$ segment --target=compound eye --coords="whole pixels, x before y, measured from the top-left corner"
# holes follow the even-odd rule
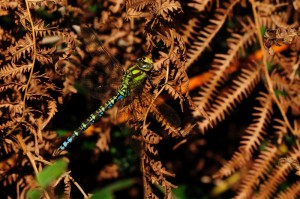
[[[149,68],[149,65],[144,63],[142,66],[142,68]]]

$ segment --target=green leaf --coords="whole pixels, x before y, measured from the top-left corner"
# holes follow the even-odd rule
[[[103,190],[99,191],[92,195],[91,199],[114,199],[114,196],[112,192],[107,190]]]
[[[266,27],[262,26],[260,29],[261,34],[263,37],[266,31]]]
[[[274,67],[272,63],[271,62],[267,62],[267,67],[269,72],[271,72],[272,71]]]
[[[275,89],[275,94],[278,99],[280,95],[281,96],[285,96],[284,97],[288,96],[288,93],[286,91],[276,90]]]
[[[61,129],[57,129],[59,130],[56,130],[57,135],[60,137],[62,137],[67,135],[69,131]]]
[[[27,192],[27,197],[25,198],[30,199],[39,199],[40,198],[42,194],[42,190],[38,189],[32,189]]]
[[[88,9],[89,9],[90,12],[95,13],[99,10],[99,6],[97,5],[90,5]],[[100,8],[102,7],[101,5]]]
[[[131,186],[135,183],[136,183],[136,180],[134,179],[123,179],[125,180],[120,180],[108,186],[101,190],[113,191],[112,192],[127,188]]]
[[[95,148],[96,144],[95,142],[84,141],[82,145],[82,149],[85,150],[91,150]]]
[[[173,197],[182,199],[186,199],[189,197],[186,195],[187,185],[179,185],[179,187],[175,189],[172,189],[172,193]]]
[[[62,160],[58,160],[53,164],[46,167],[41,171],[37,177],[37,180],[40,186],[43,188],[47,187],[48,185],[60,176],[60,175],[64,173],[67,167],[67,163],[66,162]]]
[[[129,187],[136,183],[136,180],[134,179],[123,179],[125,180],[120,180],[103,188],[102,189],[97,191],[93,194],[92,199],[114,199],[114,197],[113,192],[128,188]]]

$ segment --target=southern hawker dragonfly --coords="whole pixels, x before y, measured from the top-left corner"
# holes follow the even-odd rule
[[[67,148],[72,142],[90,126],[96,121],[103,116],[106,111],[119,101],[130,96],[137,88],[142,86],[145,81],[145,79],[149,77],[149,73],[153,70],[153,61],[150,57],[146,56],[141,58],[138,58],[135,64],[124,71],[117,60],[108,52],[102,43],[98,38],[98,37],[91,29],[86,27],[81,27],[82,37],[89,35],[89,39],[85,38],[86,42],[90,42],[91,41],[96,42],[98,46],[103,52],[109,60],[110,64],[114,67],[117,67],[117,70],[124,72],[121,78],[121,84],[117,90],[115,95],[109,99],[101,106],[95,111],[74,131],[72,135],[68,137],[54,153],[54,155],[57,155]]]

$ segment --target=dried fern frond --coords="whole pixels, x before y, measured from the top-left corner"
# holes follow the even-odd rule
[[[267,126],[270,122],[270,119],[273,111],[272,106],[272,99],[270,95],[261,92],[261,96],[257,98],[260,103],[260,107],[254,107],[255,112],[253,114],[254,119],[252,124],[245,130],[246,134],[242,138],[238,152],[235,153],[230,161],[224,164],[224,165],[215,176],[221,177],[231,175],[235,170],[243,167],[250,159],[255,150],[256,150],[263,140],[265,135],[267,134],[266,130]]]
[[[161,23],[161,20],[158,20],[158,17],[162,17],[165,20],[169,22],[173,21],[172,15],[171,17],[168,13],[178,12],[182,11],[181,6],[179,2],[174,0],[168,0],[158,3],[155,1],[150,0],[148,1],[144,1],[134,0],[132,1],[128,1],[126,5],[127,10],[126,13],[126,18],[130,20],[132,20],[136,18],[144,18],[144,16],[147,20],[146,24],[149,23],[152,29],[154,25],[154,24]]]
[[[273,126],[274,130],[275,128],[275,133],[276,133],[278,137],[277,142],[277,144],[282,144],[283,141],[283,137],[287,135],[288,134],[288,130],[286,125],[284,121],[280,119],[276,118],[274,120],[275,124]]]
[[[208,128],[211,122],[215,125],[218,122],[224,120],[226,114],[233,110],[234,107],[237,106],[237,102],[240,103],[242,99],[248,95],[254,88],[260,80],[260,69],[259,65],[256,65],[255,68],[247,69],[242,69],[241,75],[236,78],[233,82],[233,86],[231,86],[229,90],[219,95],[210,108],[208,109],[207,114],[210,120],[206,119],[198,123],[198,127],[201,132],[205,132]]]
[[[194,39],[195,41],[189,49],[188,48],[187,55],[187,61],[186,66],[189,67],[200,57],[205,48],[209,48],[209,44],[215,37],[215,36],[219,31],[224,24],[227,18],[234,7],[238,2],[239,1],[232,1],[229,3],[224,3],[224,8],[219,8],[215,10],[214,19],[211,19],[209,24],[205,27],[204,26],[204,30],[200,31],[199,36],[198,36]]]
[[[287,176],[291,171],[292,169],[292,165],[289,163],[284,163],[286,164],[281,164],[277,165],[273,171],[268,175],[266,179],[262,185],[260,185],[259,190],[260,190],[259,194],[255,195],[256,196],[252,198],[258,198],[256,199],[263,198],[268,198],[272,197],[278,186],[281,182],[285,181],[285,180]],[[300,156],[299,145],[294,147],[293,147],[291,151],[286,155],[294,159],[298,159]]]
[[[203,0],[205,1],[201,0],[200,1],[198,0],[193,0],[192,2],[187,4],[190,7],[195,9],[199,12],[203,12],[206,8],[209,12],[210,11],[212,6],[213,2],[212,0]]]
[[[136,11],[140,11],[144,9],[145,7],[151,5],[149,6],[154,6],[158,3],[154,0],[146,0],[148,1],[140,0],[128,0],[130,1],[126,1],[126,7],[127,9],[131,9]]]
[[[29,11],[29,7],[36,9],[40,6],[49,6],[48,1],[30,3],[26,4],[22,4],[14,10],[10,10],[13,15],[17,15],[15,21],[17,25],[11,29],[10,34],[14,35],[14,39],[6,39],[1,48],[5,59],[0,65],[1,87],[2,93],[0,97],[1,102],[0,113],[2,117],[0,135],[3,140],[0,147],[1,154],[18,154],[23,153],[23,156],[18,156],[18,161],[20,165],[13,165],[13,172],[6,171],[7,178],[15,187],[17,191],[17,197],[24,198],[27,191],[35,187],[35,176],[47,161],[40,156],[40,154],[49,154],[53,151],[54,145],[53,139],[57,136],[55,132],[46,131],[45,128],[57,111],[57,100],[60,90],[51,80],[57,80],[62,77],[56,74],[53,64],[60,57],[56,54],[62,54],[62,57],[67,57],[71,54],[75,46],[74,39],[69,36],[67,32],[58,32],[56,27],[49,28],[42,19],[32,19],[33,15]],[[45,36],[62,35],[63,41],[69,49],[63,52],[58,53],[57,48],[62,49],[59,42],[53,45],[46,44],[41,42]],[[6,179],[1,179],[2,184],[6,183]],[[22,6],[28,6],[28,10]],[[25,170],[30,172],[22,172]]]
[[[296,74],[299,67],[300,58],[297,52],[292,52],[291,51],[290,56],[284,56],[279,53],[276,53],[273,59],[274,62],[280,66],[280,69],[283,69],[288,79],[289,78],[291,82],[292,81],[295,79],[299,79],[299,76],[297,75]]]
[[[296,182],[289,187],[284,191],[280,192],[276,198],[277,199],[295,198],[299,197],[300,193],[300,182],[298,182],[300,181]]]
[[[282,107],[285,112],[287,112],[290,108],[291,110],[293,115],[299,115],[300,113],[300,105],[299,100],[300,96],[298,92],[300,88],[300,81],[296,80],[297,81],[290,81],[287,76],[287,75],[282,73],[280,74],[276,71],[272,71],[274,72],[270,75],[273,81],[273,86],[276,90],[278,93],[278,97]]]
[[[200,28],[199,22],[200,23],[199,19],[195,18],[191,18],[187,23],[182,25],[182,26],[178,31],[180,32],[183,39],[186,44],[191,45],[193,44],[190,41],[190,40],[195,41],[196,38],[193,36],[198,32],[195,30]],[[189,53],[189,48],[188,51]]]
[[[8,64],[1,67],[0,70],[0,77],[3,78],[6,76],[11,76],[13,77],[21,73],[21,74],[24,73],[29,72],[32,68],[33,67],[32,63],[29,62],[28,64],[23,63],[22,65],[17,65],[14,63],[12,61],[10,65],[8,62]]]
[[[51,8],[51,5],[55,4],[56,5],[64,5],[65,3],[64,1],[58,0],[49,0],[45,1],[41,0],[36,0],[32,1],[28,1],[28,3],[31,9],[32,8],[38,9],[42,7],[47,7]]]
[[[176,186],[171,183],[167,180],[167,177],[174,177],[174,174],[170,173],[165,169],[160,161],[156,161],[152,159],[145,155],[144,156],[143,154],[142,159],[143,168],[147,171],[145,177],[147,180],[153,184],[161,184],[165,191],[165,198],[167,198],[171,197],[171,190],[172,188],[176,188]],[[152,191],[148,183],[146,186],[148,186],[149,195],[154,195],[154,198],[156,198],[155,194]]]
[[[253,42],[255,35],[255,31],[250,29],[246,28],[245,33],[241,35],[233,33],[232,38],[228,39],[228,43],[229,49],[227,54],[216,54],[215,57],[216,57],[213,61],[212,69],[211,72],[215,75],[202,87],[202,91],[199,92],[199,96],[193,98],[196,104],[202,109],[206,110],[210,103],[209,101],[214,98],[217,94],[217,88],[224,84],[229,76],[225,72],[228,67],[235,62],[241,50],[244,51],[244,49],[248,44]],[[196,112],[194,116],[198,116]],[[254,26],[252,24],[250,27]]]
[[[171,13],[175,11],[179,12],[182,11],[181,5],[178,1],[172,0],[167,0],[161,4],[155,11],[155,13],[161,15],[164,19],[168,21],[172,21],[173,20],[172,17],[169,16],[169,13]]]
[[[15,46],[11,46],[7,49],[5,54],[7,55],[6,58],[8,60],[13,60],[11,61],[15,63],[18,62],[21,58],[25,59],[24,58],[32,56],[33,48],[33,43],[32,38],[30,33],[27,33],[22,39],[18,40]]]
[[[277,157],[278,152],[276,146],[272,145],[273,144],[268,144],[260,153],[258,157],[259,158],[256,158],[254,163],[251,169],[243,179],[241,186],[239,187],[238,194],[233,198],[237,199],[250,198],[253,196],[255,188],[257,187],[258,183],[257,179],[265,179],[265,177],[268,173],[268,170],[272,165],[274,161]]]
[[[150,110],[150,111],[157,121],[157,122],[161,124],[161,127],[165,130],[173,137],[180,137],[181,135],[177,133],[180,132],[180,127],[172,126],[175,124],[171,124],[165,116],[160,111],[158,107],[154,106],[152,106]],[[172,115],[169,117],[176,117],[176,115]],[[168,113],[171,114],[173,113]]]

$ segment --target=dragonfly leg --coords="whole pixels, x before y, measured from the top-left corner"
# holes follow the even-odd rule
[[[157,89],[158,89],[162,87],[167,84],[168,83],[166,83],[155,85],[152,80],[150,75],[147,75],[147,79],[148,79],[152,87],[153,87]],[[155,72],[161,72],[161,70],[152,70]]]
[[[160,88],[166,85],[170,85],[167,83],[163,83],[156,86],[158,87],[155,88]]]
[[[161,85],[155,85],[151,79],[149,75],[147,75],[147,79],[148,79],[152,87],[157,88],[158,88],[164,85],[165,84]]]

